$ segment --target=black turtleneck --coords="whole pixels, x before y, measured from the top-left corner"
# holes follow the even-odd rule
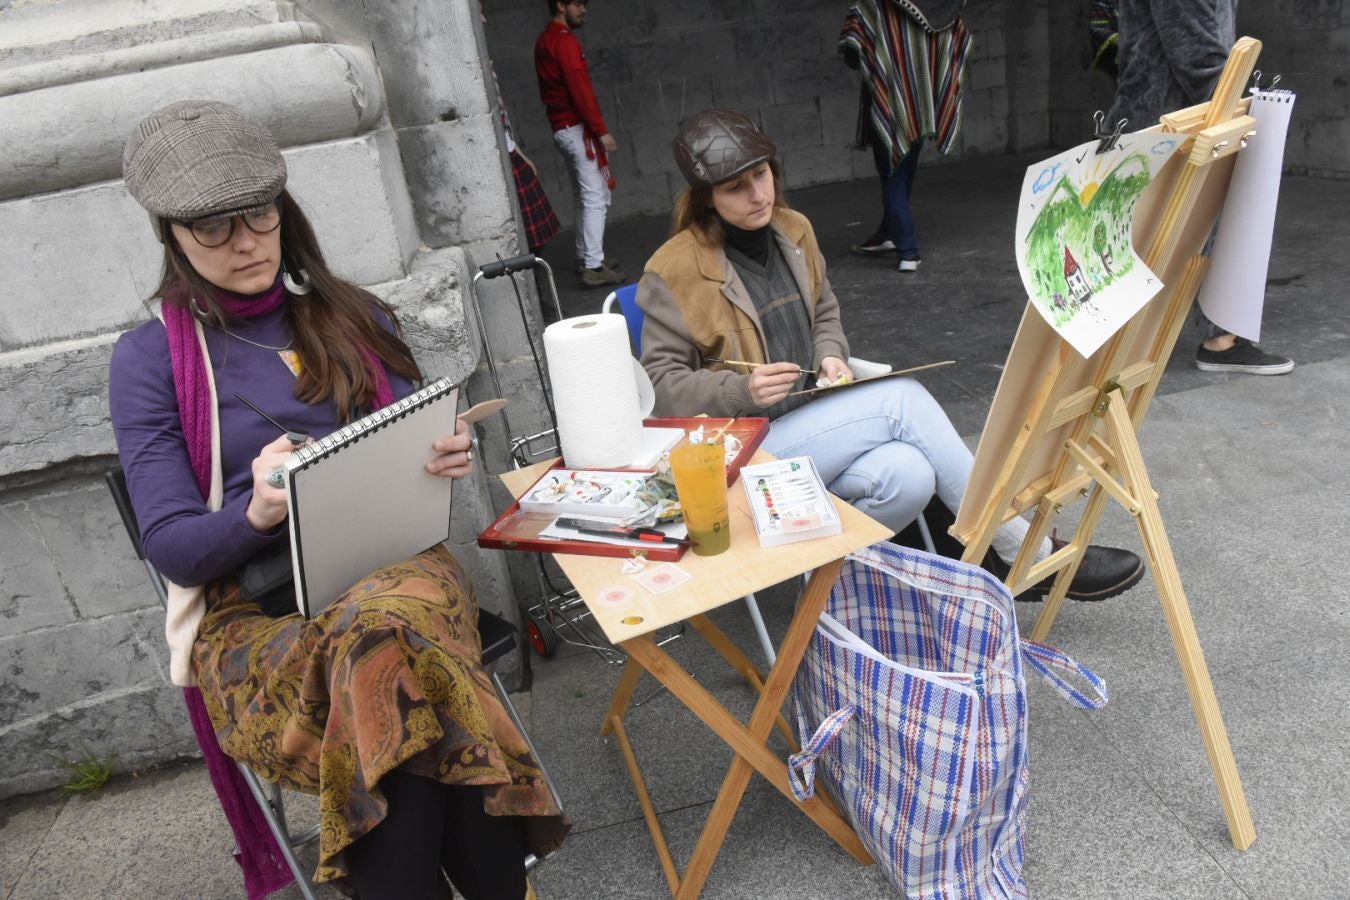
[[[740,229],[718,216],[726,237],[727,245],[762,266],[767,266],[769,252],[772,245],[772,233],[769,226],[753,230]]]

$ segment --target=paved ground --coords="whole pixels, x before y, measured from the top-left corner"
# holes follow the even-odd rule
[[[1051,640],[1101,672],[1113,691],[1111,704],[1098,714],[1072,711],[1038,683],[1030,684],[1031,788],[1027,875],[1034,896],[1053,898],[1343,898],[1350,894],[1348,705],[1350,622],[1342,573],[1350,570],[1350,476],[1343,453],[1350,374],[1350,316],[1345,285],[1350,239],[1340,218],[1350,206],[1350,183],[1293,178],[1284,183],[1268,292],[1264,343],[1301,361],[1294,373],[1277,379],[1199,373],[1190,364],[1193,340],[1185,336],[1144,428],[1143,443],[1260,836],[1245,854],[1233,849],[1151,580],[1112,602],[1066,607]],[[905,277],[845,249],[870,231],[878,212],[872,184],[861,182],[799,192],[791,199],[815,221],[857,354],[901,365],[955,357],[961,364],[924,379],[972,442],[978,434],[1023,304],[1011,255],[1012,208],[1025,159],[992,158],[980,163],[921,171],[916,205],[925,254],[921,270]],[[189,765],[120,779],[89,799],[42,795],[0,803],[0,898],[240,897],[227,830],[200,765]],[[619,671],[589,653],[567,650],[534,666],[533,690],[519,701],[577,824],[569,843],[536,871],[544,898],[660,898],[666,890],[616,745],[597,729]],[[754,779],[706,888],[709,898],[867,898],[891,895],[876,870],[860,868],[761,779]],[[631,714],[630,729],[677,860],[689,854],[730,756],[666,694],[656,694]],[[734,710],[748,714],[750,695],[695,637],[672,643],[672,652]],[[642,218],[613,225],[609,250],[635,272],[665,234],[664,222]],[[602,296],[570,289],[570,235],[549,250],[571,314],[598,310]],[[1103,522],[1100,539],[1140,549],[1129,517],[1116,509]],[[792,602],[781,590],[760,597],[771,632],[782,633]],[[750,645],[744,613],[734,606],[716,618]],[[1020,605],[1025,631],[1038,607]]]

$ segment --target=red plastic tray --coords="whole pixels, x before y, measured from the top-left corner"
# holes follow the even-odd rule
[[[638,554],[655,561],[677,561],[688,548],[683,545],[664,546],[657,544],[639,548],[585,541],[561,540],[540,537],[539,533],[557,518],[556,514],[525,512],[514,502],[478,536],[477,542],[480,547],[544,553],[557,553],[622,558]],[[711,434],[731,421],[727,431],[742,442],[742,450],[728,467],[728,485],[733,484],[744,466],[762,443],[768,431],[769,424],[766,418],[757,417],[736,419],[699,417],[695,418],[648,418],[643,424],[655,427],[682,427],[687,433],[703,426],[705,434]],[[549,469],[562,467],[564,462],[560,461]]]
[[[747,463],[763,442],[769,432],[769,422],[768,418],[756,417],[730,419],[724,418],[697,417],[693,418],[647,418],[643,424],[650,427],[681,427],[688,433],[702,426],[706,435],[711,435],[730,422],[727,432],[740,440],[743,446],[741,451],[727,469],[728,486],[734,484],[742,467]],[[677,442],[676,447],[686,443],[688,439]]]

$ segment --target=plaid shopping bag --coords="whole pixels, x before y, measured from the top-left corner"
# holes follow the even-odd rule
[[[1064,697],[1084,708],[1099,708],[1106,703],[1106,688],[1098,677],[1054,649],[1019,638],[1012,599],[1005,586],[981,568],[883,542],[848,557],[794,684],[803,749],[789,759],[794,793],[801,799],[811,796],[819,776],[893,884],[912,900],[1026,897],[1023,839],[1027,794],[1026,701],[1022,667],[1024,661],[1046,677]],[[1075,689],[1054,670],[1079,675],[1090,687],[1086,694]]]

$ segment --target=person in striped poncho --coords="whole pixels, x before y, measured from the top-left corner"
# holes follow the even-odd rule
[[[849,7],[837,45],[847,65],[859,71],[861,83],[857,137],[859,149],[871,147],[881,184],[884,217],[875,232],[862,243],[851,248],[856,254],[881,256],[898,255],[898,271],[915,272],[920,261],[916,228],[910,208],[910,196],[919,156],[925,139],[934,138],[941,153],[948,152],[958,132],[961,109],[961,88],[971,37],[958,13],[962,0],[920,3],[909,0],[863,0]]]

